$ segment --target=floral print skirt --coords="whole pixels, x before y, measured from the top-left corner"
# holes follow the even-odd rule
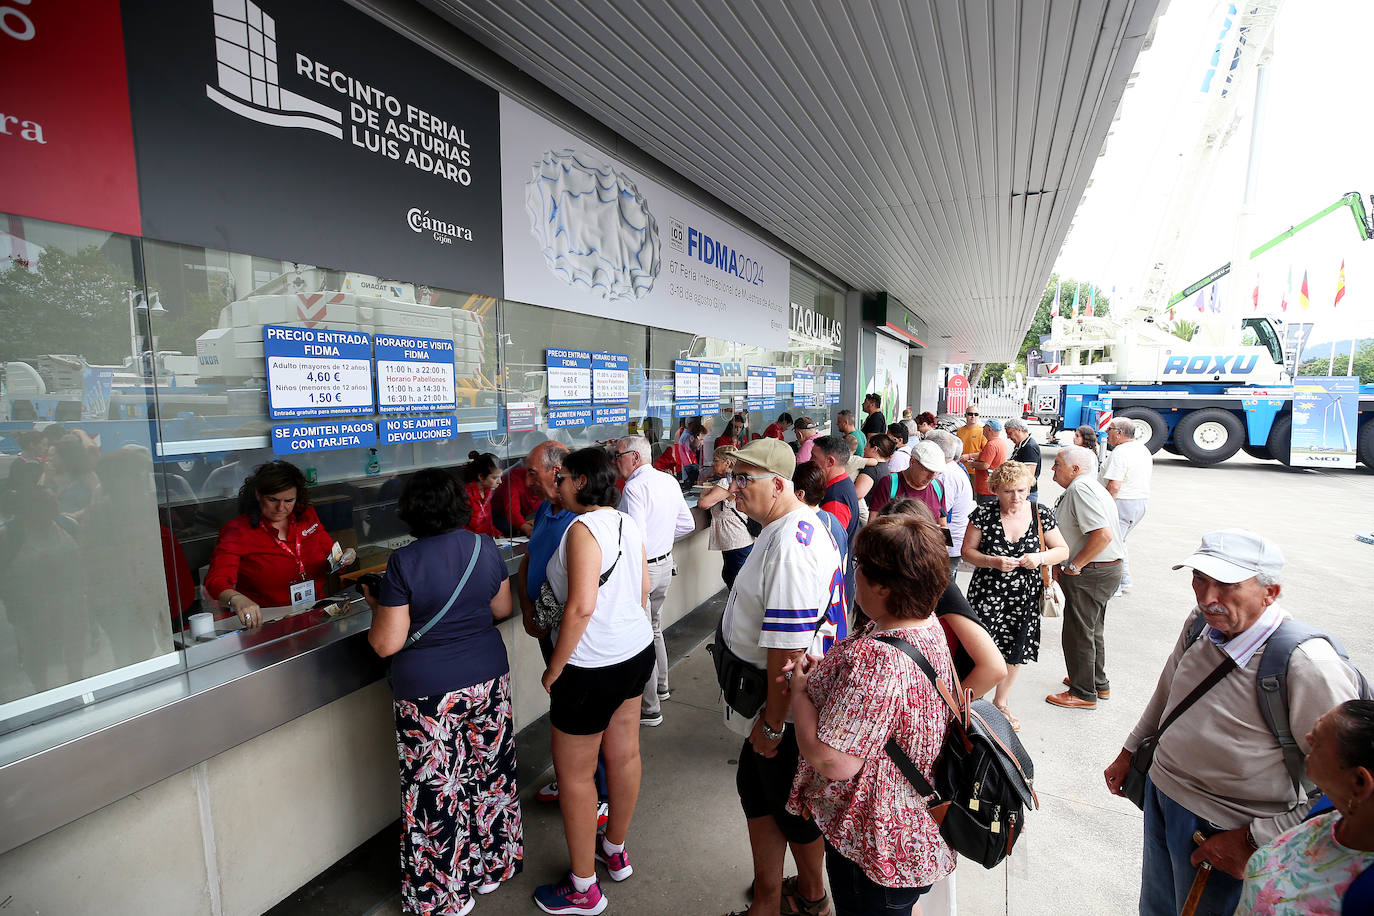
[[[508,880],[522,870],[523,834],[516,778],[516,760],[509,673],[489,681],[434,697],[394,701],[394,712],[402,788],[403,824],[401,843],[403,912],[431,916],[454,913],[465,907],[479,885]]]

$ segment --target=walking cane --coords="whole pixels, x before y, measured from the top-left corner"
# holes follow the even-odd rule
[[[1213,866],[1205,860],[1200,864],[1184,906],[1179,916],[1194,916],[1203,894]],[[1200,831],[1195,831],[1191,838],[1197,845],[1202,845],[1206,839]]]

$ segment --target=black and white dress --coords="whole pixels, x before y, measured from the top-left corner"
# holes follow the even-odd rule
[[[1041,569],[1017,568],[1008,573],[981,567],[974,570],[967,594],[969,602],[979,614],[994,642],[1008,664],[1017,665],[1037,661],[1040,641],[1040,602],[1043,586]],[[998,503],[988,503],[976,507],[968,521],[981,532],[978,552],[991,556],[1019,557],[1042,550],[1033,518],[1024,535],[1014,543],[1009,543],[1003,529]],[[1058,526],[1053,514],[1047,507],[1031,505],[1039,511],[1043,529],[1046,533]]]

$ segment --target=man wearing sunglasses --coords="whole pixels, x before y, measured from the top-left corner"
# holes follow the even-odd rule
[[[637,521],[643,533],[650,578],[650,602],[648,612],[653,631],[656,660],[655,676],[646,685],[641,705],[641,725],[656,726],[662,724],[661,702],[669,697],[668,663],[661,623],[661,612],[675,569],[672,554],[674,541],[693,532],[697,526],[675,477],[653,467],[649,440],[639,435],[620,438],[612,455],[612,462],[618,476],[625,482],[618,508]]]
[[[971,406],[965,412],[966,424],[955,431],[955,435],[959,438],[963,445],[963,454],[965,458],[971,457],[976,459],[986,442],[986,438],[978,410]]]
[[[720,628],[726,644],[735,657],[766,673],[767,693],[763,709],[750,719],[725,705],[725,725],[746,739],[739,755],[735,784],[747,822],[754,867],[754,899],[749,914],[779,913],[784,893],[789,899],[784,912],[829,912],[822,874],[824,843],[814,821],[787,813],[785,808],[800,756],[782,680],[783,665],[808,651],[819,656],[827,640],[844,637],[844,581],[839,548],[814,511],[797,497],[792,479],[798,463],[789,446],[777,440],[763,437],[735,452],[731,487],[738,509],[764,527],[730,591]],[[799,876],[783,882],[782,866],[789,845],[798,868]]]

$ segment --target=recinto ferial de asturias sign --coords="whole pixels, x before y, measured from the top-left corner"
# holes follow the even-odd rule
[[[503,296],[498,93],[339,0],[182,0],[124,0],[122,8],[144,236],[385,276],[498,297]]]

